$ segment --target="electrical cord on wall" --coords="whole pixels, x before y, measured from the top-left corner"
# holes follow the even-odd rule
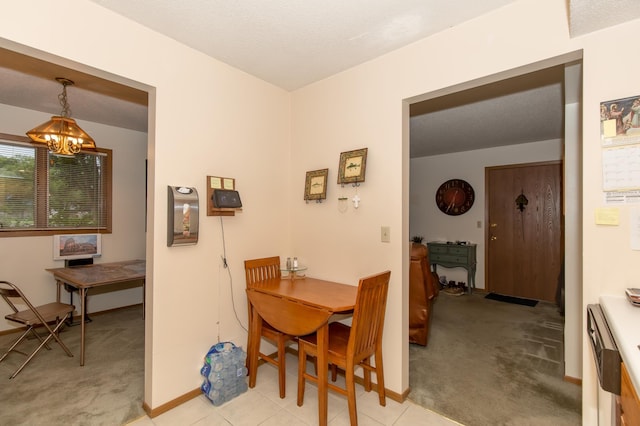
[[[233,281],[226,255],[226,245],[224,231],[223,218],[224,217],[220,216],[220,220],[222,235],[223,250],[223,254],[221,257],[223,263],[223,267],[227,270],[229,278],[231,299],[232,306],[235,317],[238,322],[240,326],[244,331],[248,332],[248,329],[243,325],[238,316],[235,305],[233,287]],[[219,294],[218,301],[218,305],[220,306],[220,301],[221,299]],[[220,308],[218,310],[218,316],[220,313]],[[218,338],[219,341],[219,335]]]

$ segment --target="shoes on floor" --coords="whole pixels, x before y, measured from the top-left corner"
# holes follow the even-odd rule
[[[460,296],[465,294],[464,289],[459,287],[451,287],[441,290],[446,294],[457,296]]]

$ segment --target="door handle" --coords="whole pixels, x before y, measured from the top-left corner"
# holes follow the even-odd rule
[[[490,241],[494,241],[498,239],[497,238],[496,236],[491,236],[490,239]]]
[[[497,223],[491,223],[490,226],[490,228],[496,228],[498,226]]]

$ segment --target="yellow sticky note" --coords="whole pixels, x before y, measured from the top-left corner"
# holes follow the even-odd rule
[[[616,136],[616,120],[614,119],[611,119],[603,121],[603,136],[607,138],[611,138]]]
[[[222,185],[221,178],[217,177],[211,177],[210,180],[210,185],[212,189],[222,189]]]
[[[611,225],[615,226],[619,225],[619,208],[597,208],[595,216],[595,221],[597,225]]]
[[[223,181],[224,189],[231,190],[235,189],[234,188],[234,179],[228,178],[224,178]]]

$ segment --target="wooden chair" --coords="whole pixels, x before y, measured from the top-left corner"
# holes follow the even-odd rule
[[[5,315],[5,319],[26,326],[25,330],[21,335],[0,358],[0,363],[13,351],[27,356],[28,357],[10,377],[10,379],[15,377],[44,346],[49,350],[48,342],[53,338],[55,339],[68,356],[72,357],[73,355],[59,337],[58,333],[66,319],[70,317],[75,309],[73,305],[56,302],[38,306],[34,306],[17,286],[7,281],[0,281],[0,295],[10,307],[13,313]],[[15,348],[26,338],[29,333],[33,334],[40,342],[39,346],[29,354],[23,353]],[[43,338],[35,329],[37,327],[43,327],[47,332],[47,336]],[[25,306],[28,308],[23,310],[18,310],[15,304]]]
[[[386,406],[382,352],[382,337],[389,281],[391,272],[387,271],[379,274],[364,278],[359,281],[358,292],[351,327],[338,322],[329,323],[329,339],[328,362],[331,367],[333,382],[336,378],[336,367],[345,371],[346,385],[344,389],[332,383],[328,384],[329,388],[347,396],[349,409],[350,421],[352,426],[357,425],[357,415],[355,393],[355,368],[359,366],[363,369],[365,391],[369,392],[372,388],[371,381],[371,371],[375,371],[380,405]],[[305,379],[317,383],[317,377],[306,372],[307,356],[317,357],[317,343],[316,334],[299,337],[298,342],[299,360],[297,405],[302,406],[304,398]],[[371,365],[370,359],[373,355],[375,359],[375,366]]]
[[[256,367],[260,359],[273,365],[278,368],[280,398],[285,398],[286,376],[285,352],[287,344],[294,338],[292,336],[282,333],[264,321],[261,331],[261,336],[275,343],[277,347],[277,355],[275,358],[259,351],[260,341],[254,342],[251,337],[252,317],[251,303],[248,299],[249,305],[248,309],[249,315],[249,326],[247,351],[248,355],[252,353],[251,348],[253,344],[258,345],[258,357],[252,360],[250,356],[247,357],[247,368],[251,371],[251,363],[256,363]],[[281,278],[280,261],[279,255],[272,257],[249,260],[245,260],[246,285],[247,289],[258,286],[261,281],[272,279],[277,279]],[[250,383],[251,388],[255,384]]]

